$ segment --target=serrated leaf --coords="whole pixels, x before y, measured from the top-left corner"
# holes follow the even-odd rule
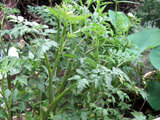
[[[37,83],[38,88],[43,92],[45,93],[45,87],[43,82],[43,84],[41,83]]]
[[[44,58],[44,53],[50,49],[51,47],[55,47],[58,48],[58,46],[57,42],[54,41],[49,39],[38,39],[32,42],[38,46],[37,54],[38,58]]]
[[[33,67],[32,63],[28,61],[29,62],[27,62],[24,64],[24,68],[29,69],[27,70],[31,71]]]
[[[93,31],[94,32],[99,35],[103,35],[103,34],[107,33],[106,28],[103,26],[99,24],[94,23],[93,25],[92,23],[92,27],[91,27]]]
[[[8,89],[6,89],[5,92],[5,96],[7,99],[8,101],[9,99],[10,94],[11,96],[11,91]]]
[[[53,29],[45,29],[45,32],[46,34],[51,33],[57,33],[57,31]]]
[[[25,110],[26,107],[24,103],[22,103],[24,102],[20,103],[18,107],[21,112]]]
[[[132,119],[133,120],[146,120],[146,116],[141,112],[137,112],[135,111],[130,113],[136,118]]]
[[[74,76],[68,79],[69,80],[80,80],[81,78],[82,77],[78,75],[74,75]]]
[[[87,87],[88,85],[89,87],[89,83],[87,79],[83,78],[84,79],[78,80],[78,86],[77,84],[78,92],[79,94],[82,90],[83,92],[83,89]]]
[[[76,55],[72,54],[63,54],[64,57],[74,58],[78,58]]]
[[[8,116],[4,108],[0,107],[0,117],[2,118],[6,118]]]
[[[27,82],[28,76],[24,75],[20,75],[22,76],[17,76],[15,80],[15,81],[19,81],[17,82],[21,83],[22,87],[23,85],[27,85]]]
[[[13,99],[15,102],[17,100],[17,96],[19,92],[17,88],[14,90]]]
[[[34,59],[34,55],[29,51],[28,55],[29,59]]]
[[[87,120],[88,118],[89,112],[81,112],[81,119],[83,120]]]
[[[76,72],[81,75],[85,74],[83,73],[85,72],[80,69],[76,69]]]
[[[97,66],[97,65],[93,60],[89,58],[85,58],[85,62],[90,64],[92,67],[96,68]]]

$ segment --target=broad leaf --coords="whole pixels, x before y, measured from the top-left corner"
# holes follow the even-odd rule
[[[128,17],[122,12],[115,12],[111,10],[109,10],[109,17],[112,24],[116,29],[118,27],[124,30],[125,31],[127,31],[129,28],[131,24],[131,23]]]
[[[149,83],[146,89],[148,94],[148,96],[147,100],[151,106],[154,110],[160,110],[160,103],[159,105],[160,101],[160,82],[156,81],[153,81],[149,82]]]
[[[155,28],[151,28],[153,29],[147,29],[140,32],[129,35],[128,38],[130,41],[134,43],[138,46],[139,50],[140,53],[147,49],[152,48],[153,48],[160,45],[160,30]]]
[[[15,82],[15,84],[17,80],[19,83],[21,83],[22,87],[23,85],[27,85],[27,81],[28,77],[29,76],[23,75],[16,77]]]
[[[150,60],[152,64],[155,68],[160,70],[160,46],[157,47],[152,49],[150,53]]]

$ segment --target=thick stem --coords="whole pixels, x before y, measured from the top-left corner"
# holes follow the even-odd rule
[[[7,108],[8,114],[9,114],[8,119],[8,120],[12,120],[10,119],[12,118],[10,108],[8,104],[7,99],[5,96],[4,85],[4,74],[2,74],[2,92],[0,91],[1,96],[2,95],[4,101]]]
[[[67,93],[72,89],[75,87],[76,87],[77,83],[75,84],[74,84],[69,88],[66,89],[51,102],[53,103],[50,103],[46,112],[43,120],[47,120],[50,112],[56,103]]]
[[[8,111],[10,111],[7,101],[7,100],[3,92],[0,91],[0,93],[2,96],[4,101],[7,108],[8,113],[11,113]],[[11,120],[9,116],[6,116],[8,120]]]
[[[52,83],[53,76],[53,72],[52,72],[50,64],[47,53],[44,53],[46,64],[48,70],[49,76],[49,102],[50,104],[53,99],[53,81]]]
[[[64,88],[65,85],[67,80],[70,76],[79,66],[78,64],[74,69],[70,71],[68,75],[66,75],[69,68],[70,63],[71,59],[69,60],[68,61],[67,66],[65,71],[62,83],[58,91],[58,94],[60,94]],[[84,37],[78,44],[73,51],[73,55],[76,51],[78,46],[80,46],[80,45],[84,39]],[[73,44],[75,44],[74,42]]]
[[[4,42],[2,41],[2,36],[0,36],[1,49],[2,48],[3,52],[6,55],[5,48],[4,48]],[[6,15],[4,11],[4,14],[1,22],[1,32],[3,30],[3,23],[4,23],[4,20]],[[4,10],[5,11],[5,10]]]
[[[52,70],[53,76],[54,74],[60,59],[61,55],[63,51],[63,47],[65,47],[63,45],[66,33],[66,29],[67,25],[65,23],[63,30],[61,39],[60,46],[57,57],[56,58],[54,66]]]
[[[93,83],[91,83],[90,92],[90,99],[91,101],[90,102],[94,101],[93,100],[93,94],[94,90]]]
[[[7,76],[8,89],[11,90],[11,77],[8,73]]]
[[[58,26],[57,39],[58,42],[60,38],[60,36],[61,24],[61,19],[60,21],[57,17]]]
[[[6,15],[5,12],[4,12],[3,18],[2,18],[2,21],[1,21],[1,30],[3,30],[3,23],[4,23],[5,15]],[[4,10],[5,11],[5,10]]]
[[[64,78],[60,87],[58,91],[58,94],[60,94],[64,88],[65,84],[67,80],[71,75],[71,74],[75,72],[76,70],[80,65],[77,65],[74,69],[69,72],[68,75],[64,76]]]
[[[53,68],[51,69],[50,63],[48,58],[47,53],[44,54],[47,67],[49,75],[49,103],[51,103],[53,99],[53,76],[55,73],[55,71],[59,62],[61,55],[63,51],[63,46],[64,40],[66,33],[66,27],[67,27],[65,23],[64,28],[62,34],[61,41],[60,42],[60,46],[57,57],[56,58]]]
[[[83,6],[83,4],[82,0],[80,0],[80,5]]]
[[[118,8],[117,9],[118,5],[118,0],[115,0],[115,12],[117,12]]]
[[[17,87],[18,82],[17,81],[12,91],[11,97],[10,98],[9,107],[10,111],[9,114],[9,118],[12,118],[13,112],[12,114],[11,108],[12,110],[12,105],[14,92]]]

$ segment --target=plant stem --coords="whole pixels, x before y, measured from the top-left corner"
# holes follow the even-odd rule
[[[46,63],[49,75],[49,92],[48,90],[49,94],[49,102],[50,104],[53,99],[53,88],[52,83],[53,85],[52,81],[53,77],[53,72],[52,72],[50,64],[47,53],[44,53]]]
[[[11,90],[11,77],[8,73],[7,76],[8,89]]]
[[[75,72],[75,70],[81,65],[77,65],[74,69],[69,72],[67,76],[65,76],[61,85],[58,92],[60,94],[62,91],[65,85],[66,81],[71,75],[71,74]]]
[[[4,11],[4,14],[2,20],[1,20],[1,30],[3,30],[3,23],[4,23],[5,15],[6,15]],[[5,11],[5,10],[4,10]]]
[[[59,41],[60,37],[61,24],[61,19],[60,21],[57,17],[58,24],[58,28],[57,37],[57,41]]]
[[[60,46],[57,57],[56,58],[53,68],[51,68],[50,63],[48,58],[47,53],[44,54],[47,67],[49,74],[49,103],[51,103],[53,99],[53,76],[55,73],[55,71],[59,62],[61,55],[63,51],[64,46],[63,45],[66,33],[66,29],[67,25],[65,23],[63,30],[60,43]]]
[[[83,4],[82,0],[80,0],[80,5],[83,6]]]
[[[118,4],[118,0],[115,0],[115,10],[116,14],[117,12],[118,8],[117,10]]]
[[[8,113],[9,115],[8,120],[11,120],[12,118],[12,117],[9,105],[8,106],[7,100],[5,96],[4,85],[4,74],[2,74],[2,92],[0,91],[1,96],[2,95],[4,101],[7,108]]]
[[[77,83],[74,84],[70,87],[66,89],[59,95],[50,103],[46,112],[43,120],[47,120],[48,118],[48,116],[50,112],[56,103],[67,93],[72,89],[75,87],[76,87]]]
[[[65,77],[69,68],[70,64],[70,61],[68,60],[67,66],[64,73],[63,77],[63,81],[61,85],[58,93],[60,93],[64,87],[67,79],[65,79]]]
[[[70,63],[71,59],[69,60],[68,61],[67,66],[64,74],[63,81],[59,89],[58,94],[61,93],[65,85],[66,81],[70,76],[80,65],[77,65],[73,70],[72,69],[66,77],[66,75],[69,68]],[[79,45],[80,47],[80,45],[84,39],[84,38],[81,40],[80,41],[74,49],[73,52],[74,55],[77,49]],[[75,44],[74,41],[73,44]]]
[[[13,108],[12,107],[13,96],[14,94],[15,88],[17,88],[18,81],[17,83],[16,81],[16,83],[13,90],[12,91],[11,98],[10,96],[9,109]],[[12,112],[11,110],[9,114],[10,118],[12,118]]]
[[[67,25],[65,23],[63,30],[61,38],[60,46],[57,57],[56,58],[54,66],[52,70],[53,75],[55,71],[59,62],[61,55],[63,51],[64,45],[63,47],[64,40],[66,33],[66,29]]]
[[[91,101],[90,102],[94,101],[93,100],[93,94],[94,90],[93,83],[91,83],[90,93],[90,97]]]
[[[2,96],[4,101],[7,108],[8,113],[11,113],[8,111],[10,111],[7,101],[7,100],[3,92],[0,91],[0,93]],[[12,120],[8,117],[10,116],[6,116],[8,120]]]

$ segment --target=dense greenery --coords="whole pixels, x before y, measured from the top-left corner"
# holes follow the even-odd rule
[[[137,12],[136,11],[137,16],[142,18],[141,22],[143,26],[144,25],[148,25],[160,27],[160,20],[159,16],[160,8],[160,1],[158,0],[140,0],[141,3],[139,8]]]
[[[153,31],[155,35],[151,36],[147,42],[141,42],[142,44],[136,44],[136,40],[143,39],[143,31],[139,33],[133,33],[139,26],[140,20],[131,14],[131,13],[127,15],[117,10],[118,4],[126,1],[121,1],[115,0],[115,11],[110,10],[104,13],[104,9],[109,5],[114,3],[110,2],[105,2],[102,0],[86,0],[85,6],[81,1],[63,0],[63,3],[54,7],[41,6],[37,7],[28,6],[29,11],[34,14],[37,15],[44,20],[44,24],[29,21],[21,16],[16,16],[12,14],[19,11],[7,7],[1,4],[1,10],[5,13],[1,22],[0,40],[1,44],[1,50],[4,56],[0,58],[1,85],[0,98],[0,118],[3,119],[12,120],[12,116],[23,116],[28,120],[90,120],[129,119],[140,120],[151,119],[152,116],[148,114],[144,114],[133,109],[132,103],[138,98],[142,98],[145,100],[149,100],[149,104],[154,102],[147,98],[147,92],[144,90],[147,85],[142,82],[142,77],[138,66],[140,61],[141,55],[140,53],[149,48],[153,48],[160,45],[157,41],[159,29],[156,29],[158,33]],[[14,27],[10,30],[4,29],[4,19],[11,23],[14,23]],[[19,55],[18,57],[9,54],[9,49],[15,47]],[[6,42],[3,37],[7,34],[10,38],[10,42]],[[90,11],[89,9],[92,4],[94,11]],[[148,88],[154,89],[154,86],[150,84]],[[140,80],[134,78],[139,74]],[[152,44],[148,45],[148,44],[154,42],[154,47]],[[155,67],[159,70],[159,65]],[[156,59],[152,57],[155,61],[160,59]],[[140,34],[138,37],[135,35]],[[133,4],[133,2],[127,2]]]

